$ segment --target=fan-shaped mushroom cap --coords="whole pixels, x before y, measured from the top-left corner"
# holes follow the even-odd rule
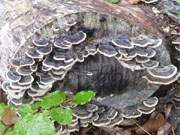
[[[94,104],[90,103],[86,105],[86,109],[87,111],[92,113],[93,112],[94,112],[98,110],[98,106]]]
[[[5,93],[6,92],[10,89],[7,88],[10,86],[10,83],[6,81],[3,81],[2,84],[2,89]]]
[[[24,96],[25,90],[23,91],[18,92],[10,91],[7,92],[9,96],[13,98],[18,99],[22,98]]]
[[[117,125],[122,124],[120,123],[124,120],[121,114],[119,112],[115,118],[111,120],[110,124],[106,125],[109,127],[113,127]]]
[[[66,21],[65,25],[71,27],[77,24],[77,23],[78,22],[74,21],[69,22],[71,21],[67,22]]]
[[[113,40],[112,39],[112,43],[116,46],[120,47],[121,48],[133,48],[134,47],[131,43],[131,42],[128,38],[127,36],[121,35],[119,37]]]
[[[107,109],[109,110],[105,113],[107,113],[107,118],[111,120],[115,118],[118,114],[118,111],[113,108],[109,108],[111,109]]]
[[[99,106],[98,110],[95,112],[99,113],[97,114],[105,112],[106,110],[104,106]]]
[[[47,73],[46,72],[44,73],[36,73],[36,75],[40,77],[40,83],[45,85],[54,83],[54,79]]]
[[[119,52],[118,53],[124,56],[127,56],[128,55],[128,51],[132,50],[130,49],[123,48],[117,47],[115,45],[115,49]]]
[[[18,82],[21,78],[21,76],[16,72],[15,68],[10,68],[10,70],[6,73],[6,77],[9,81],[14,82]]]
[[[66,63],[70,63],[74,61],[76,60],[69,54],[70,55],[66,54],[64,61]]]
[[[71,69],[72,68],[68,68],[68,69],[65,70],[65,69],[56,70],[52,69],[51,72],[56,75],[61,75],[65,73],[67,73],[65,72]]]
[[[46,85],[38,81],[36,83],[38,84],[39,88],[44,89],[50,89],[52,86],[52,84],[50,84]]]
[[[33,76],[31,75],[27,75],[29,76],[22,76],[20,80],[18,82],[19,85],[30,85],[34,80]]]
[[[92,123],[92,121],[94,121],[98,120],[99,116],[97,112],[95,112],[91,118],[90,122]]]
[[[98,52],[103,55],[109,57],[113,57],[118,54],[118,53],[114,47],[113,47],[111,42],[107,42],[100,44],[98,48]]]
[[[142,0],[143,2],[149,4],[154,3],[160,1],[158,0]]]
[[[67,70],[64,74],[59,75],[61,74],[58,75],[54,73],[51,71],[47,73],[55,80],[63,80],[65,76],[67,74]]]
[[[150,83],[155,84],[166,85],[170,84],[174,82],[179,78],[180,74],[179,73],[175,75],[171,78],[165,79],[160,78],[156,78],[148,74],[145,76],[142,77],[147,80],[149,84]]]
[[[24,53],[29,57],[35,59],[39,59],[43,58],[43,55],[38,52],[37,53],[37,48],[32,48],[30,49],[26,52]]]
[[[159,66],[159,62],[154,60],[151,60],[145,63],[142,63],[142,67],[149,69],[151,69],[155,68]]]
[[[180,37],[177,37],[176,39],[172,41],[172,44],[179,45],[180,45]]]
[[[142,63],[140,64],[145,63],[146,63],[150,61],[150,59],[149,58],[137,56],[135,59],[137,63]]]
[[[24,76],[30,75],[34,72],[32,71],[30,66],[22,66],[20,67],[19,67],[16,69],[17,73]]]
[[[133,57],[130,57],[122,55],[121,58],[120,56],[118,60],[126,61],[130,61],[134,59]]]
[[[143,48],[148,46],[151,42],[146,38],[134,38],[136,39],[131,39],[131,43],[133,46],[142,47],[143,47]]]
[[[37,47],[36,50],[39,54],[43,55],[47,55],[51,53],[52,51],[52,46],[50,44],[49,46],[41,47]]]
[[[159,47],[162,43],[162,39],[151,39],[149,40],[153,43],[152,44],[148,46],[151,48],[155,48]]]
[[[66,41],[61,38],[56,38],[54,42],[54,46],[61,49],[70,49],[72,47],[72,43],[70,43]]]
[[[37,92],[30,90],[28,90],[27,93],[29,96],[34,97],[40,97],[45,95],[48,91],[47,90],[41,91],[35,91]]]
[[[145,114],[150,114],[155,111],[155,108],[153,107],[149,107],[142,105],[138,106],[138,109],[137,109],[140,113]]]
[[[66,56],[67,50],[62,49],[58,49],[54,51],[54,54],[53,59],[56,60],[65,60]]]
[[[10,82],[10,87],[14,89],[21,89],[22,90],[27,89],[31,87],[31,85],[27,84],[29,85],[20,85],[17,81],[16,83]]]
[[[23,66],[33,65],[35,63],[34,59],[30,58],[32,57],[25,56],[24,58],[16,58],[11,60],[11,65],[16,67]]]
[[[149,98],[143,101],[143,104],[146,106],[152,108],[150,107],[155,107],[158,103],[158,98],[156,97],[152,97],[150,98]]]
[[[86,111],[87,110],[81,107],[77,107],[73,109],[75,110],[72,112],[74,112],[73,115],[78,118],[81,119],[87,119],[92,117],[93,113]]]
[[[175,44],[175,48],[179,53],[180,51],[180,44],[176,45]]]
[[[76,45],[82,43],[84,40],[85,42],[86,37],[87,37],[86,33],[82,32],[84,31],[79,31],[77,32],[68,32],[63,39],[69,43],[74,44],[72,45]]]
[[[42,71],[49,71],[53,69],[51,67],[47,67],[43,65],[42,66]]]
[[[129,49],[128,51],[128,55],[126,56],[135,58],[137,56],[145,57],[148,56],[148,51],[147,53],[146,49],[139,47],[135,47],[137,48]]]
[[[97,51],[97,43],[94,43],[90,44],[86,46],[85,45],[85,49],[89,52],[93,51],[93,52]]]
[[[5,92],[9,91],[18,92],[25,90],[23,89],[16,89],[11,87],[9,82],[4,81],[2,84],[2,90],[6,91]]]
[[[49,44],[49,40],[48,39],[43,37],[38,37],[40,38],[37,38],[32,41],[35,46],[40,47],[48,46]]]
[[[66,69],[73,66],[74,64],[74,62],[66,63],[63,61],[57,61],[52,58],[52,56],[47,56],[43,62],[43,65],[47,67],[49,67],[56,70],[65,69]]]
[[[152,58],[156,55],[156,51],[150,48],[147,48],[146,51],[148,54],[146,57],[148,58]]]
[[[69,125],[71,126],[68,126],[68,128],[67,132],[69,133],[79,131],[79,126],[77,125],[73,126]]]
[[[119,60],[119,61],[123,67],[125,67],[131,69],[132,71],[137,70],[141,70],[145,68],[141,67],[142,66],[138,64],[134,61],[123,61]]]
[[[22,104],[23,102],[22,101],[22,97],[21,99],[11,98],[10,100],[9,98],[9,103],[10,101],[13,105],[18,106]]]
[[[167,66],[154,68],[152,69],[148,69],[147,72],[152,76],[156,78],[166,79],[171,78],[175,75],[177,74],[177,67],[173,65],[169,65]]]
[[[36,63],[32,65],[31,64],[30,68],[32,72],[34,72],[38,70],[38,64]]]
[[[39,84],[36,82],[34,82],[31,86],[31,88],[30,86],[31,91],[37,92],[44,91],[49,91],[49,89],[53,86],[49,85],[44,88],[40,88]]]
[[[141,112],[137,111],[137,109],[133,107],[126,107],[128,108],[124,108],[122,111],[122,115],[124,118],[131,119],[140,117],[142,114]]]
[[[97,46],[99,45],[97,43],[93,43],[91,44],[90,44],[86,46],[85,47],[86,52],[87,50],[87,55],[84,55],[83,53],[83,57],[87,57],[89,55],[95,55],[98,51]]]
[[[99,116],[100,117],[96,120],[92,121],[92,124],[95,126],[99,127],[103,127],[109,125],[111,122],[111,120],[106,117],[105,113],[100,113]]]

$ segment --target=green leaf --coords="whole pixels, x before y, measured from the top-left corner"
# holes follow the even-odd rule
[[[64,125],[68,125],[72,123],[72,110],[69,108],[64,109],[60,108],[52,108],[54,109],[50,110],[50,113],[49,113],[52,119],[58,122],[59,124]]]
[[[83,91],[76,93],[76,94],[73,98],[71,102],[72,104],[79,105],[83,105],[92,100],[93,97],[95,97],[96,93],[92,91]]]
[[[2,135],[6,128],[1,122],[0,125],[0,135]]]
[[[5,104],[1,103],[0,104],[0,117],[3,113],[5,108],[6,108]]]
[[[116,4],[120,2],[120,0],[109,0],[107,1],[113,4]]]
[[[27,104],[25,104],[18,107],[18,112],[20,113],[21,117],[23,117],[27,115],[28,114],[32,114],[33,112],[32,107],[31,109],[31,105]]]
[[[34,111],[39,109],[41,106],[41,102],[39,100],[38,102],[31,104],[32,111],[33,109]]]
[[[177,3],[180,4],[180,0],[176,0]]]
[[[56,92],[50,93],[46,96],[42,98],[41,104],[43,109],[47,109],[52,107],[57,106],[64,102],[66,98],[66,96],[64,92],[58,91],[54,91]]]
[[[14,128],[14,132],[13,130],[14,135],[54,135],[56,134],[55,131],[54,123],[49,119],[50,118],[46,116],[48,115],[43,113],[39,113],[34,115],[33,114],[29,114],[27,115],[17,122]]]

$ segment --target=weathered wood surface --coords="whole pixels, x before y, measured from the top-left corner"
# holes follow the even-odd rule
[[[33,0],[34,1],[28,0],[17,0],[13,1],[9,0],[6,0],[0,3],[0,20],[1,18],[0,29],[0,74],[1,78],[4,79],[5,75],[5,71],[7,71],[9,61],[13,56],[20,46],[22,46],[25,41],[29,37],[40,28],[48,22],[54,18],[58,16],[59,17],[64,16],[64,15],[81,11],[94,11],[98,12],[107,13],[129,20],[129,23],[137,24],[138,25],[157,35],[161,35],[157,28],[155,24],[153,24],[150,17],[145,14],[143,10],[137,6],[130,5],[124,2],[119,5],[114,5],[110,4],[103,0],[73,0],[69,1],[61,0],[37,0],[39,1]]]

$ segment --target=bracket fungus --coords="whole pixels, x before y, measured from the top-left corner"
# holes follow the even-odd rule
[[[170,84],[178,79],[179,73],[176,66],[172,64],[168,50],[165,46],[166,44],[162,36],[154,35],[143,27],[136,24],[130,24],[128,20],[117,17],[112,15],[93,12],[81,12],[65,15],[63,17],[55,16],[55,19],[47,23],[23,43],[12,59],[9,66],[14,68],[13,71],[9,67],[6,77],[3,82],[2,86],[3,90],[7,92],[9,102],[17,106],[23,103],[31,103],[39,100],[54,88],[62,89],[68,93],[75,93],[79,90],[92,89],[97,92],[97,97],[91,102],[86,105],[73,107],[73,123],[69,126],[64,127],[60,125],[61,129],[59,131],[66,133],[67,132],[77,131],[79,129],[78,121],[80,121],[80,126],[87,127],[90,123],[95,126],[100,127],[112,127],[118,125],[122,125],[127,120],[138,118],[143,114],[149,114],[154,111],[158,102],[158,98],[151,97],[159,88],[162,85]],[[75,19],[72,21],[78,23],[66,23],[71,21],[70,17]],[[121,28],[125,26],[127,29]]]
[[[145,76],[144,77],[149,83],[158,84],[162,84],[166,85],[174,82],[179,78],[180,74],[177,70],[177,67],[173,65],[169,65],[167,66],[162,67],[158,67],[151,69],[147,69],[147,73],[149,73]]]

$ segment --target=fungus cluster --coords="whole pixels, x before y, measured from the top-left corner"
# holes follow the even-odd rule
[[[148,114],[152,113],[155,109],[155,108],[158,103],[158,98],[154,97],[150,97],[142,102],[141,104],[137,105],[137,107],[129,107],[121,109],[118,109],[120,110],[111,107],[103,106],[103,105],[96,102],[92,102],[85,105],[74,108],[73,121],[71,125],[67,127],[63,126],[62,125],[59,131],[61,133],[65,133],[77,131],[79,130],[79,126],[84,127],[88,127],[88,126],[91,122],[94,126],[101,127],[112,127],[118,125],[122,123],[124,119],[134,119],[139,117],[143,115],[144,114]],[[77,122],[79,121],[80,123]]]
[[[156,57],[157,51],[156,53],[156,48],[160,46],[162,44],[162,40],[160,39],[153,39],[148,37],[142,36],[130,39],[126,36],[122,36],[122,35],[112,40],[112,43],[115,47],[118,52],[119,55],[115,56],[117,59],[124,67],[129,68],[133,71],[135,70],[152,69],[159,66],[159,62],[153,59]]]
[[[47,34],[46,32],[34,35],[26,42],[24,46],[28,46],[24,56],[20,58],[15,58],[11,60],[11,64],[9,70],[6,74],[7,80],[3,82],[2,86],[3,90],[7,93],[9,102],[16,106],[17,106],[23,103],[31,103],[39,100],[52,89],[55,82],[63,80],[67,74],[77,62],[82,63],[87,57],[96,55],[97,53],[107,57],[116,58],[119,63],[126,68],[133,70],[131,71],[140,70],[146,70],[147,74],[144,78],[148,80],[148,82],[155,84],[168,84],[176,80],[178,75],[177,68],[173,65],[159,67],[160,63],[155,57],[158,57],[156,49],[162,45],[162,40],[146,36],[131,37],[129,36],[120,34],[116,36],[103,38],[101,37],[93,37],[83,28],[76,22],[66,23],[66,29],[62,30],[53,24],[49,31],[52,34]],[[123,108],[119,110],[116,108],[109,107],[101,104],[97,101],[83,106],[72,108],[75,110],[73,116],[73,123],[67,127],[61,126],[60,130],[61,133],[79,130],[78,123],[79,119],[82,127],[87,127],[89,123],[91,123],[96,126],[101,126],[108,127],[118,125],[125,119],[137,118],[144,114],[149,114],[153,112],[158,102],[157,98],[153,97],[145,100],[139,105],[127,108]]]
[[[19,105],[23,103],[28,101],[31,103],[38,100],[48,92],[52,87],[54,82],[61,80],[63,80],[68,71],[71,69],[76,62],[82,62],[90,55],[94,55],[99,53],[107,57],[115,57],[123,66],[131,69],[132,70],[153,69],[160,65],[158,61],[152,59],[157,55],[155,49],[161,45],[162,41],[161,39],[154,39],[143,36],[136,38],[129,38],[128,36],[120,35],[112,39],[93,40],[87,43],[86,39],[89,40],[87,34],[82,30],[72,30],[66,31],[57,34],[57,30],[51,29],[54,33],[53,37],[49,37],[42,35],[38,35],[32,39],[30,43],[28,43],[28,48],[26,52],[24,57],[12,59],[11,63],[11,67],[6,75],[7,81],[3,83],[3,90],[7,92],[9,101],[15,105]],[[23,97],[29,97],[27,101],[24,101]]]

